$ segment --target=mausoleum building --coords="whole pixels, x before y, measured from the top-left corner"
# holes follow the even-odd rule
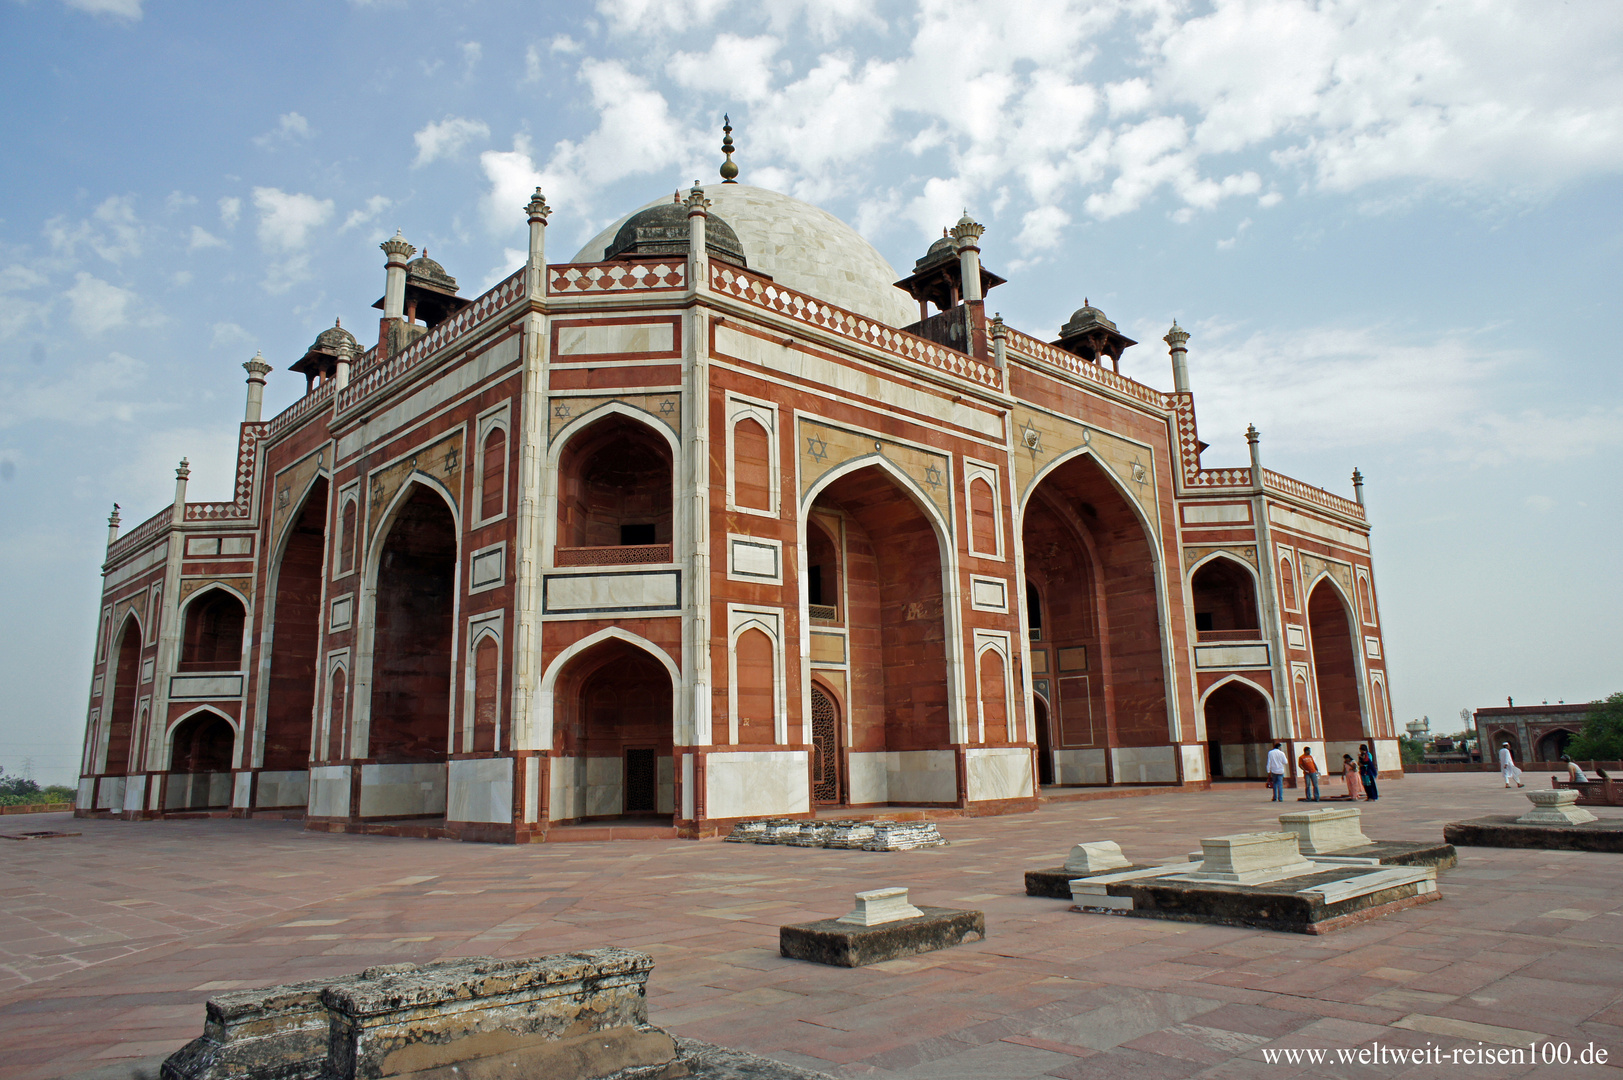
[[[191,503],[183,461],[173,505],[124,533],[111,519],[77,812],[138,818],[193,813],[302,815],[309,827],[526,842],[562,825],[605,819],[655,819],[685,836],[707,835],[741,818],[897,805],[979,814],[1032,808],[1040,785],[1188,785],[1260,773],[1273,740],[1331,762],[1369,742],[1387,770],[1399,768],[1360,477],[1351,500],[1263,468],[1253,429],[1248,468],[1203,468],[1184,329],[1166,333],[1175,390],[1167,394],[1118,373],[1129,338],[1089,303],[1053,334],[1031,335],[1002,322],[985,299],[1004,280],[980,265],[981,227],[966,214],[902,277],[855,231],[828,213],[783,194],[729,181],[665,197],[617,221],[567,262],[547,262],[545,200],[530,201],[527,264],[476,298],[398,234],[389,241],[377,341],[366,346],[337,324],[285,365],[305,378],[306,394],[276,417],[260,417],[268,360],[252,359],[231,500]]]

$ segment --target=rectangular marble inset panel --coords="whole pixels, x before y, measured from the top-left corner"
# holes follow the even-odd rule
[[[1181,745],[1180,750],[1182,758],[1184,780],[1189,781],[1198,781],[1207,779],[1207,764],[1205,747],[1198,745]]]
[[[956,761],[952,750],[936,751],[887,751],[887,777],[889,793],[888,801],[895,803],[951,803],[957,800]]]
[[[732,576],[781,585],[782,578],[780,549],[779,544],[741,537],[730,537],[729,572]]]
[[[1006,584],[1001,579],[973,577],[971,581],[971,603],[976,609],[1003,613],[1007,613]]]
[[[546,574],[543,580],[543,609],[546,614],[583,614],[639,611],[648,612],[677,612],[681,605],[680,572],[675,570],[661,571],[631,571],[574,575]]]
[[[1267,667],[1269,663],[1269,650],[1266,644],[1250,645],[1197,646],[1195,650],[1195,664],[1198,669],[1223,669],[1257,667]]]
[[[1368,536],[1347,528],[1291,511],[1279,506],[1269,506],[1269,518],[1276,525],[1332,541],[1359,551],[1369,551]]]
[[[1145,747],[1120,747],[1111,749],[1116,783],[1175,783],[1177,779],[1175,749],[1172,745]]]
[[[242,693],[242,676],[238,674],[223,675],[172,676],[170,680],[170,699],[175,700],[185,699],[212,700],[239,698]]]
[[[1029,750],[1022,748],[970,748],[965,750],[966,767],[967,797],[970,802],[1030,798],[1033,794],[1032,754]]]
[[[140,682],[144,684],[152,681],[154,677],[155,665],[155,658],[149,658],[142,662]]]
[[[501,545],[473,554],[471,561],[470,584],[474,589],[500,584],[504,577],[504,565],[505,545]]]
[[[453,760],[449,762],[447,821],[503,823],[512,821],[513,797],[513,761],[509,758]]]
[[[849,770],[848,783],[851,803],[858,805],[888,802],[889,798],[887,756],[886,752],[859,753],[853,751],[849,756]]]
[[[92,698],[100,698],[103,692],[104,678],[102,675],[98,675],[93,679],[92,692]]]
[[[257,794],[254,805],[258,808],[289,807],[306,807],[309,802],[311,775],[308,770],[291,770],[287,771],[267,771],[259,773],[257,780]],[[347,782],[345,789],[346,814],[347,810]],[[249,774],[243,773],[241,777],[246,779]]]
[[[1183,505],[1182,516],[1185,524],[1210,524],[1249,523],[1251,519],[1249,504],[1234,504],[1202,505]]]
[[[795,750],[710,753],[705,760],[708,815],[713,818],[732,818],[802,813],[810,809],[808,752]]]
[[[446,765],[441,763],[410,763],[406,764],[362,764],[360,817],[397,817],[444,814],[446,807]]]
[[[128,777],[124,792],[123,809],[130,812],[138,812],[143,808],[146,792],[147,779],[145,775]]]
[[[1305,632],[1303,627],[1294,625],[1286,625],[1286,642],[1289,647],[1297,649],[1305,649],[1306,645]]]
[[[1107,783],[1106,753],[1103,749],[1064,749],[1054,751],[1056,782],[1063,785],[1090,784],[1102,784]]]
[[[215,537],[207,538],[189,538],[186,542],[186,556],[191,557],[199,557],[214,556],[220,554],[220,539]]]
[[[220,555],[247,555],[252,553],[253,537],[231,537],[220,539]]]
[[[1380,640],[1375,637],[1365,637],[1364,642],[1366,656],[1371,659],[1380,659],[1381,655]]]
[[[126,777],[109,777],[99,780],[96,804],[97,809],[121,810],[123,806]]]
[[[561,326],[557,332],[557,357],[582,355],[637,353],[668,353],[674,350],[674,324],[667,322],[662,323],[579,326]]]
[[[82,777],[79,781],[75,804],[75,809],[94,809],[93,805],[96,780],[92,777]]]
[[[349,816],[351,766],[345,765],[312,766],[309,772],[309,797],[307,813],[313,817],[345,817]]]
[[[842,664],[846,661],[845,646],[845,638],[843,634],[823,632],[811,632],[810,639],[811,659],[813,663],[827,663]]]
[[[335,632],[345,630],[351,625],[353,612],[353,594],[335,598],[331,603],[330,631]]]

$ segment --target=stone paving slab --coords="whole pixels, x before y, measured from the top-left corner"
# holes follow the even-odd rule
[[[1318,939],[1238,928],[1073,914],[1064,901],[1024,895],[1023,871],[1062,863],[1074,843],[1111,838],[1144,864],[1181,858],[1203,836],[1274,828],[1277,809],[1258,786],[1232,784],[1205,793],[1155,794],[1122,801],[1048,802],[1034,814],[939,821],[950,846],[893,854],[671,840],[511,847],[307,832],[294,823],[272,821],[70,822],[83,836],[4,846],[9,860],[0,884],[0,1038],[7,1080],[42,1080],[99,1070],[103,1080],[185,1044],[211,991],[342,975],[367,965],[479,955],[533,956],[607,944],[649,950],[657,960],[649,985],[650,1021],[674,1033],[839,1077],[1113,1077],[1462,1076],[1459,1068],[1268,1065],[1264,1051],[1381,1044],[1467,1046],[1523,1038],[1603,1046],[1623,1060],[1623,854],[1460,847],[1458,866],[1441,875],[1443,900]],[[854,891],[905,884],[915,903],[984,910],[987,940],[854,970],[810,965],[777,957],[777,927],[846,909]],[[1440,842],[1447,821],[1521,812],[1526,802],[1490,774],[1428,774],[1386,784],[1380,802],[1362,807],[1366,833],[1395,840]],[[1613,1068],[1532,1065],[1474,1076],[1619,1076]],[[27,829],[58,827],[69,820],[31,815]]]

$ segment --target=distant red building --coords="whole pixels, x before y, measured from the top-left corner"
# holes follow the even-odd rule
[[[1476,709],[1473,716],[1485,761],[1497,761],[1500,746],[1508,742],[1517,762],[1558,762],[1568,742],[1580,732],[1592,704],[1563,704],[1553,705],[1513,706]]]

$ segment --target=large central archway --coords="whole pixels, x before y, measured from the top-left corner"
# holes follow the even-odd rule
[[[554,824],[621,817],[660,818],[668,824],[674,815],[673,685],[670,671],[644,648],[614,636],[595,643],[565,662],[553,685],[554,741],[548,815]]]
[[[1053,777],[1060,785],[1176,780],[1168,726],[1168,700],[1157,581],[1158,568],[1148,529],[1126,496],[1093,454],[1077,455],[1052,468],[1033,489],[1026,503],[1020,527],[1029,587],[1025,590],[1028,624],[1041,628],[1031,645],[1033,674],[1046,678],[1054,691],[1049,699]],[[1119,776],[1116,757],[1133,757],[1132,769]],[[1121,748],[1155,748],[1143,754],[1112,755]]]
[[[445,768],[451,736],[451,698],[458,548],[458,526],[445,498],[427,485],[413,482],[399,502],[377,556],[373,626],[370,715],[365,756],[372,763],[363,773],[362,816],[402,817],[443,815],[446,796]]]
[[[1208,749],[1209,776],[1215,779],[1266,778],[1266,754],[1270,747],[1269,703],[1260,690],[1251,683],[1232,678],[1218,686],[1207,695],[1203,705]]]
[[[941,532],[918,500],[886,467],[872,463],[830,480],[815,496],[812,513],[843,520],[844,565],[818,564],[818,596],[844,625],[849,676],[844,724],[845,791],[850,804],[953,804],[959,799],[953,751]]]
[[[322,619],[321,605],[328,503],[328,480],[322,476],[312,484],[286,534],[275,578],[271,659],[263,741],[262,768],[271,771],[307,770],[311,756],[313,719],[317,705],[317,657]]]
[[[1358,669],[1355,651],[1351,608],[1329,578],[1325,576],[1313,586],[1308,603],[1308,619],[1323,734],[1327,742],[1326,755],[1338,762],[1342,753],[1356,753],[1355,745],[1366,736],[1360,703]]]
[[[141,673],[142,629],[133,613],[123,622],[116,647],[112,681],[113,691],[106,721],[106,740],[102,755],[101,773],[106,776],[125,776],[134,766],[133,739],[134,717]]]

